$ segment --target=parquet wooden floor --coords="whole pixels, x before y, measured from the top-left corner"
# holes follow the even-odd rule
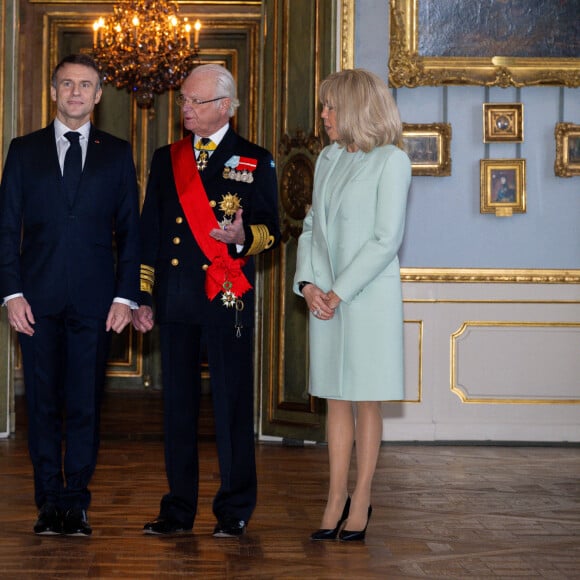
[[[165,484],[161,435],[161,404],[158,397],[108,396],[103,417],[104,435],[97,472],[92,486],[93,502],[89,513],[94,532],[91,538],[37,537],[31,531],[36,515],[32,503],[32,478],[22,426],[13,439],[0,441],[0,579],[161,579],[184,578],[217,579],[434,579],[540,578],[553,580],[580,578],[580,449],[576,447],[385,445],[381,450],[373,503],[374,510],[364,545],[308,541],[308,534],[318,527],[326,496],[327,467],[325,447],[287,447],[277,444],[258,444],[259,503],[246,535],[239,539],[214,539],[211,500],[218,483],[217,463],[211,435],[211,418],[205,420],[202,446],[200,507],[193,534],[168,539],[141,535],[144,522],[156,515]]]

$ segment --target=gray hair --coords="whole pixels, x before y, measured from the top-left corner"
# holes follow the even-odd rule
[[[230,99],[230,105],[228,113],[230,117],[234,116],[236,110],[240,103],[237,97],[237,90],[236,83],[233,76],[229,70],[222,66],[217,64],[207,64],[203,65],[200,65],[192,70],[191,75],[204,75],[206,74],[211,75],[215,78],[216,86],[219,94],[215,96],[223,96]]]

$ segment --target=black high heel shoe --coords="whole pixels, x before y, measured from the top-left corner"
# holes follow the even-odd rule
[[[339,541],[362,541],[365,539],[366,531],[372,512],[372,505],[368,509],[367,522],[364,529],[359,531],[342,530],[339,535]]]
[[[320,529],[313,533],[310,537],[311,540],[334,540],[337,536],[340,528],[344,522],[348,517],[350,507],[351,499],[352,498],[348,497],[345,504],[342,514],[335,528],[333,529]]]

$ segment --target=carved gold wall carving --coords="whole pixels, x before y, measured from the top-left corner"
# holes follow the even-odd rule
[[[290,237],[298,238],[302,229],[302,221],[305,217],[311,203],[314,175],[314,168],[315,160],[322,148],[322,141],[313,135],[307,136],[299,130],[294,137],[284,134],[279,145],[280,164],[280,200],[282,207],[282,222],[281,226],[283,238],[286,243]]]

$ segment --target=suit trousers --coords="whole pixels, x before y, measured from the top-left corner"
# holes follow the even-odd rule
[[[56,315],[35,317],[34,336],[19,334],[22,356],[29,425],[28,436],[29,451],[34,470],[35,502],[39,508],[47,501],[63,509],[74,507],[88,508],[90,501],[89,483],[95,470],[99,444],[100,411],[110,339],[110,335],[105,330],[105,320],[82,317],[70,309]],[[63,443],[65,448],[63,465]]]
[[[201,385],[201,350],[204,343],[208,353],[212,402],[214,413],[217,449],[220,472],[220,486],[213,500],[213,512],[218,520],[228,517],[249,521],[255,507],[257,494],[253,410],[253,335],[251,329],[244,329],[243,336],[237,339],[233,325],[228,327],[168,323],[160,325],[163,387],[165,460],[169,491],[161,501],[160,517],[173,519],[187,527],[192,527],[197,511],[199,484],[198,425]]]

